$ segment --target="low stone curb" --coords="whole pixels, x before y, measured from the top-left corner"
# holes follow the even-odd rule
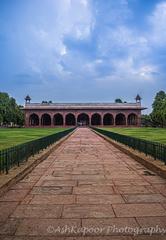
[[[118,149],[131,157],[135,160],[137,161],[146,167],[150,170],[154,172],[160,176],[164,178],[166,178],[166,166],[162,161],[153,159],[152,157],[148,156],[147,156],[143,153],[141,153],[123,144],[117,142],[102,134],[94,130],[91,131],[93,131],[98,135],[104,139],[108,142],[110,143]]]
[[[1,174],[0,177],[0,196],[1,196],[12,186],[22,179],[28,174],[40,163],[44,160],[58,147],[68,138],[76,131],[74,130],[66,136],[61,139],[50,146],[46,149],[35,155],[36,156],[31,157],[26,161],[18,167],[17,166],[10,169],[9,173],[7,174]]]

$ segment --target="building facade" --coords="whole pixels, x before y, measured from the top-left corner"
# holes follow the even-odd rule
[[[74,126],[93,126],[124,127],[129,127],[133,126],[138,127],[141,125],[141,111],[147,108],[141,107],[141,98],[137,95],[135,103],[49,103],[45,102],[41,103],[30,103],[31,99],[28,95],[25,99],[26,101],[24,109],[25,117],[25,126],[28,127],[59,127],[59,126],[63,127]]]

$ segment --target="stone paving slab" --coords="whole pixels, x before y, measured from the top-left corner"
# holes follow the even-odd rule
[[[38,187],[34,187],[31,192],[31,194],[35,195],[40,194],[38,195],[43,194],[48,194],[46,195],[52,194],[56,194],[54,195],[58,194],[60,195],[71,194],[72,192],[72,187],[66,186],[40,186]]]
[[[14,235],[16,230],[21,222],[21,219],[15,219],[9,218],[4,224],[0,226],[0,236],[3,235]]]
[[[22,190],[32,189],[35,184],[35,182],[20,182],[16,184],[11,187],[11,189],[15,189]]]
[[[77,228],[81,227],[81,221],[78,219],[34,219],[24,219],[20,224],[17,229],[15,235],[18,236],[61,236],[80,235],[80,233],[71,232],[70,234],[70,229],[71,227],[78,229]],[[59,229],[64,228],[65,230],[64,226],[68,226],[67,227],[69,230],[69,232],[67,229],[63,234],[63,230],[60,231]]]
[[[114,186],[114,184],[112,180],[108,180],[104,179],[105,180],[78,180],[78,187],[80,185],[84,185],[99,186],[108,186],[106,185],[110,186],[108,185],[113,186]]]
[[[79,204],[75,205],[66,205],[64,206],[64,210],[62,216],[64,218],[97,218],[101,218],[114,217],[115,215],[114,213],[111,205],[98,205],[100,204],[94,205],[88,205],[84,204],[80,205]]]
[[[159,194],[155,193],[157,194],[133,194],[123,195],[123,197],[127,203],[166,203],[166,199],[163,195]]]
[[[3,202],[6,201],[11,201],[11,202],[15,201],[19,201],[23,200],[25,196],[26,196],[29,191],[28,189],[26,190],[21,189],[21,190],[19,189],[14,190],[16,189],[14,189],[9,190],[6,194],[5,192],[4,196],[0,197],[0,202],[3,201]]]
[[[166,228],[166,217],[137,217],[136,219],[140,226],[145,227],[155,227],[157,225],[161,227],[159,228]]]
[[[79,204],[87,204],[85,203],[92,204],[107,204],[120,203],[124,203],[124,200],[121,195],[113,194],[114,195],[110,194],[106,195],[101,195],[97,194],[99,195],[78,195],[76,199],[76,202]]]
[[[48,195],[44,194],[46,195],[37,195],[33,196],[32,194],[33,198],[32,198],[29,203],[32,204],[53,204],[51,205],[58,204],[72,204],[76,202],[76,196],[74,195]]]
[[[106,219],[106,218],[104,219],[83,219],[82,222],[82,226],[88,229],[102,229],[100,230],[102,231],[97,234],[92,231],[87,231],[87,235],[102,235],[100,236],[108,235],[112,236],[117,235],[132,235],[132,232],[129,231],[123,232],[123,228],[125,231],[125,228],[137,229],[139,226],[135,218],[112,218]]]
[[[5,222],[5,221],[12,213],[15,209],[19,203],[20,202],[10,202],[12,203],[8,202],[1,202],[0,205],[0,222]]]
[[[113,182],[115,186],[126,186],[124,185],[129,186],[150,186],[150,183],[149,183],[145,181],[143,180],[145,179],[133,179],[135,180],[126,179],[120,180],[122,179],[114,179]]]
[[[62,180],[58,180],[60,181],[54,180],[45,180],[44,182],[43,180],[42,186],[48,186],[46,187],[57,186],[61,187],[64,186],[62,187],[66,186],[69,187],[76,186],[77,185],[77,181],[74,181],[70,180],[72,181]]]
[[[73,193],[76,194],[111,194],[115,193],[115,192],[112,186],[92,186],[82,185],[78,187],[74,187],[73,189]]]
[[[154,189],[148,186],[137,186],[139,185],[135,186],[131,185],[129,186],[117,186],[116,188],[119,193],[124,194],[143,194],[141,193],[148,194],[156,192],[154,190]]]
[[[15,210],[11,216],[13,218],[60,218],[62,213],[62,205],[53,205],[55,206],[49,205],[19,205]]]
[[[145,203],[135,204],[136,203],[129,204],[125,203],[127,204],[114,204],[112,205],[114,210],[117,217],[131,217],[148,216],[166,216],[166,211],[161,204],[157,203],[153,203],[143,204]]]
[[[162,240],[166,239],[166,180],[158,176],[119,150],[87,128],[79,128],[50,155],[45,161],[41,163],[30,173],[23,179],[9,189],[0,199],[0,239],[11,240],[84,240]],[[157,231],[150,236],[148,230],[152,228]]]

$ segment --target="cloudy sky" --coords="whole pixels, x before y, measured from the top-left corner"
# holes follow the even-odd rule
[[[57,102],[110,102],[119,97],[126,101],[132,102],[138,92],[142,97],[144,105],[150,107],[155,93],[161,89],[166,90],[166,1],[154,0],[38,0],[0,0],[0,91],[6,91],[16,98],[19,103],[23,103],[23,100],[26,94],[30,94],[34,102],[45,100],[51,100]]]

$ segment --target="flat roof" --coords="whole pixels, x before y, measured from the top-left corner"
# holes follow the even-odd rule
[[[147,108],[143,107],[142,107],[140,103],[110,103],[106,102],[108,103],[26,103],[24,107],[24,110],[63,110],[73,110],[82,109],[86,110],[95,109],[111,109],[109,110],[118,109],[130,109],[143,110]]]

